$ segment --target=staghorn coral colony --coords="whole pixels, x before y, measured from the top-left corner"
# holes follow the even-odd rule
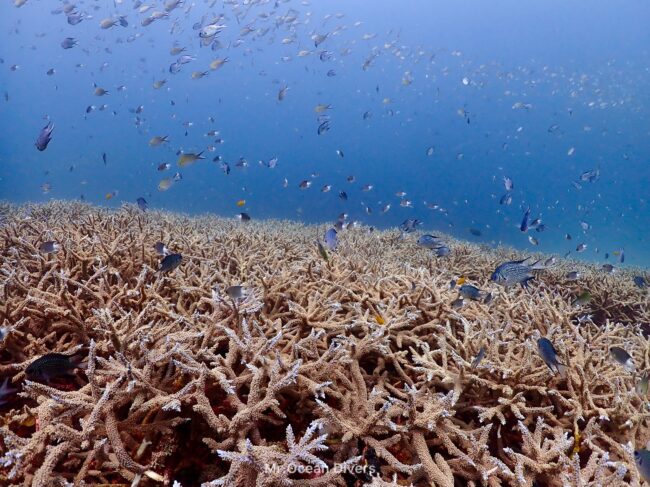
[[[507,249],[492,250],[447,239],[452,253],[442,258],[416,245],[414,235],[353,229],[341,232],[338,249],[322,258],[314,242],[324,229],[285,222],[244,222],[123,208],[115,212],[71,202],[53,202],[46,205],[1,208],[0,253],[0,377],[8,379],[0,391],[0,484],[46,486],[79,485],[334,486],[618,486],[643,484],[633,454],[650,440],[647,384],[640,380],[650,361],[646,332],[650,322],[647,290],[636,287],[628,270],[609,274],[594,266],[561,260],[538,273],[527,289],[502,287],[488,280],[498,263],[520,257]],[[63,373],[35,378],[26,368],[39,358],[54,351],[80,360]],[[452,306],[459,294],[449,283],[461,277],[491,294],[492,300],[467,300],[462,307]],[[541,336],[550,339],[567,370],[557,375],[542,361],[536,343]],[[158,272],[161,258],[152,247],[158,240],[183,258],[170,272]],[[622,365],[611,357],[610,347],[620,347],[631,355],[633,364]],[[564,277],[577,269],[582,276],[576,281]],[[41,247],[47,241],[58,242],[60,249]],[[575,300],[588,289],[591,300]]]

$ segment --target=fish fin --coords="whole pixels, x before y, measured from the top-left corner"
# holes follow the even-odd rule
[[[72,370],[80,368],[84,368],[84,366],[82,366],[82,362],[87,358],[85,355],[80,354],[80,352],[78,352],[73,355],[69,357],[70,365],[71,363],[71,368]]]
[[[528,281],[529,281],[535,278],[533,277],[535,276],[531,276],[526,278],[521,282],[521,287],[525,289],[528,289]]]

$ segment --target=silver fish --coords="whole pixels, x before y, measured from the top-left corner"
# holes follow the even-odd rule
[[[532,271],[543,269],[543,266],[539,266],[537,261],[531,264],[525,263],[529,260],[527,259],[516,261],[510,261],[500,264],[495,270],[491,276],[491,280],[507,287],[517,284],[521,284],[522,287],[526,288],[529,281],[534,278]]]
[[[47,241],[42,243],[41,243],[39,247],[39,251],[45,254],[51,254],[56,253],[61,249],[61,245],[58,242],[54,241]]]
[[[626,370],[630,372],[634,372],[635,366],[632,358],[628,352],[622,348],[617,346],[614,346],[609,349],[610,354],[614,360],[623,366]]]

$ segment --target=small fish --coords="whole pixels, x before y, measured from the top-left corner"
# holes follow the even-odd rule
[[[527,232],[529,227],[530,207],[528,207],[523,216],[520,227],[520,231],[525,232]]]
[[[103,29],[108,29],[116,25],[117,23],[118,22],[114,19],[110,18],[106,18],[100,21],[100,27]]]
[[[451,252],[450,248],[446,245],[442,245],[434,250],[435,253],[437,257],[443,257],[448,256]]]
[[[634,284],[640,289],[644,289],[648,286],[648,282],[644,277],[640,276],[634,276],[633,279]]]
[[[589,291],[586,290],[581,293],[573,300],[572,305],[575,306],[582,306],[587,304],[590,302],[592,297]]]
[[[61,246],[58,242],[54,241],[48,241],[41,243],[39,246],[39,250],[41,253],[48,254],[53,254],[58,252],[61,250]]]
[[[531,235],[529,235],[528,238],[529,242],[533,245],[535,246],[539,245],[539,241],[534,237]]]
[[[280,102],[284,100],[289,89],[290,88],[286,85],[283,85],[285,86],[281,87],[277,95],[277,100]]]
[[[105,152],[102,155],[102,159],[105,166],[107,165],[107,156]]]
[[[580,272],[578,271],[569,271],[565,276],[566,279],[569,280],[578,280],[581,276]]]
[[[486,352],[484,347],[481,347],[476,356],[473,360],[471,364],[471,368],[473,369],[477,368],[480,363],[484,357]]]
[[[338,149],[336,151],[337,156],[341,157],[339,158],[344,158],[344,154],[342,150]]]
[[[463,307],[464,305],[464,300],[462,297],[458,297],[460,298],[455,299],[451,304],[452,309],[459,309]]]
[[[144,212],[145,211],[146,211],[148,207],[148,203],[147,202],[143,197],[138,197],[140,198],[137,198],[136,202],[140,210]]]
[[[179,253],[173,253],[165,256],[162,260],[158,272],[165,273],[170,272],[177,268],[181,264],[182,260],[182,255]]]
[[[326,184],[321,188],[321,192],[325,193],[330,191],[332,187],[332,186],[328,184]]]
[[[228,62],[229,58],[225,58],[221,59],[216,59],[211,62],[209,66],[213,70],[217,70],[221,68],[224,64]]]
[[[410,218],[405,220],[400,224],[399,228],[401,232],[406,233],[411,233],[415,231],[417,226],[422,225],[422,222],[418,220],[413,218]]]
[[[510,192],[513,190],[514,186],[512,179],[504,175],[503,180],[506,192]]]
[[[199,154],[193,153],[182,153],[179,157],[177,164],[180,167],[184,167],[194,163],[195,161],[206,159],[202,156],[203,152],[197,153]]]
[[[587,249],[587,244],[584,243],[580,243],[576,248],[576,251],[580,253]]]
[[[634,451],[634,457],[637,468],[640,475],[646,482],[650,482],[650,451],[646,449],[640,449]]]
[[[339,194],[339,198],[343,200],[347,200],[348,198],[347,193],[344,191],[340,191]]]
[[[53,378],[67,376],[76,368],[80,368],[79,364],[84,358],[75,354],[71,356],[59,353],[48,353],[31,362],[25,371],[26,376],[29,380],[49,382]]]
[[[229,286],[225,291],[228,296],[233,300],[238,300],[243,298],[244,296],[244,287],[240,285],[232,285],[234,286]]]
[[[149,145],[153,147],[157,147],[163,144],[164,143],[168,142],[168,136],[166,135],[164,136],[156,136],[152,137],[149,141]]]
[[[103,88],[99,87],[95,85],[94,95],[97,96],[104,96],[109,94],[109,92]]]
[[[311,181],[307,180],[303,180],[299,183],[298,187],[301,189],[307,189],[311,187],[312,183]]]
[[[598,180],[600,175],[600,169],[598,168],[594,169],[583,172],[580,176],[580,181],[593,183],[594,182]]]
[[[572,240],[572,238],[571,234],[567,233],[565,235],[565,239],[568,240]]]
[[[338,235],[336,229],[331,228],[325,232],[324,239],[324,243],[328,250],[332,251],[336,250],[338,243]]]
[[[443,245],[442,241],[439,237],[429,234],[425,234],[420,237],[417,241],[417,245],[429,249],[433,250]]]
[[[434,146],[431,146],[426,149],[426,155],[429,157],[433,156],[435,150]]]
[[[459,289],[459,294],[464,298],[472,300],[477,301],[481,300],[482,292],[480,289],[472,285],[466,284],[462,284]]]
[[[469,231],[469,233],[473,235],[473,236],[480,237],[482,236],[482,232],[478,229],[474,228],[470,228]]]
[[[171,164],[167,163],[162,163],[158,165],[157,170],[160,172],[167,170],[171,168]]]
[[[326,262],[329,261],[328,253],[327,252],[325,248],[319,240],[316,241],[317,245],[318,251],[321,256]]]
[[[236,202],[236,206],[241,207],[245,206],[246,202],[246,200],[245,199],[241,199]]]
[[[535,270],[540,270],[544,268],[538,264],[539,261],[529,264],[527,263],[528,259],[524,259],[519,261],[510,261],[500,264],[495,270],[491,276],[491,280],[507,287],[517,284],[519,284],[526,289],[529,281],[534,278],[532,271]]]
[[[323,113],[327,111],[328,110],[332,109],[332,106],[328,104],[318,104],[314,109],[315,112],[318,113]]]
[[[174,182],[172,178],[166,178],[161,180],[158,184],[158,190],[162,192],[166,191],[172,186],[173,182]]]
[[[77,44],[77,40],[73,38],[69,37],[66,37],[60,44],[63,49],[70,49],[76,46]]]
[[[557,352],[550,340],[544,337],[540,337],[537,342],[538,347],[538,351],[541,357],[549,368],[553,373],[558,373],[562,376],[565,374],[563,369],[567,366],[558,361]]]
[[[169,250],[164,243],[159,241],[154,244],[153,247],[157,254],[161,256],[165,256],[169,254],[170,252]]]
[[[381,315],[377,314],[375,314],[374,317],[375,321],[380,325],[384,325],[385,324],[385,320]]]
[[[51,140],[52,136],[52,132],[54,128],[53,122],[49,122],[46,126],[42,128],[37,138],[35,143],[35,147],[40,151],[44,151],[47,147]]]
[[[512,196],[510,193],[506,193],[501,197],[500,202],[500,204],[503,205],[510,205],[512,202]]]
[[[617,346],[614,346],[609,349],[610,354],[614,360],[620,364],[629,372],[633,373],[635,370],[635,366],[632,358],[628,352],[622,348]]]
[[[250,221],[251,219],[251,218],[247,213],[243,212],[237,215],[237,218],[241,221]]]
[[[331,127],[330,122],[329,120],[325,120],[325,121],[321,123],[318,127],[317,132],[318,135],[321,135],[326,132],[330,130]]]
[[[603,271],[609,274],[611,274],[615,272],[615,268],[612,264],[606,263],[608,264],[603,264],[601,267]]]

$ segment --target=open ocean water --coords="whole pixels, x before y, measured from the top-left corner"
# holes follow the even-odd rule
[[[235,217],[244,213],[254,219],[281,218],[333,223],[345,212],[345,220],[379,228],[396,227],[409,218],[421,221],[423,230],[444,232],[472,241],[619,265],[650,266],[649,217],[650,158],[648,106],[650,102],[650,4],[643,1],[516,2],[348,1],[74,2],[20,0],[0,6],[0,199],[16,202],[80,199],[112,208],[144,198],[148,207],[198,214],[208,212]],[[46,125],[53,126],[50,143],[40,151],[34,144]],[[530,209],[527,230],[521,231],[525,210]]]

